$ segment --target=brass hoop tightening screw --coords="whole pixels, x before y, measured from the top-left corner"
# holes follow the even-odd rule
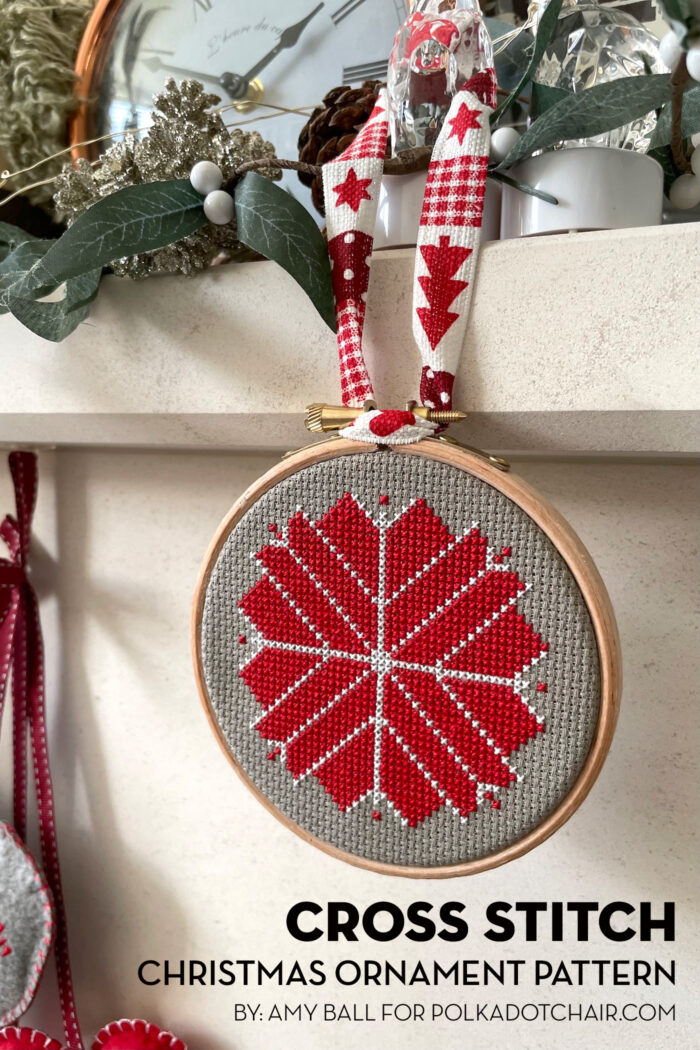
[[[315,433],[323,433],[341,429],[349,425],[366,411],[366,407],[360,408],[344,406],[338,406],[321,403],[315,403],[308,406],[304,424],[308,430]],[[411,412],[416,416],[441,425],[446,425],[459,422],[467,418],[466,413],[456,410],[438,410],[419,405],[414,402],[409,402],[406,406],[406,410]]]

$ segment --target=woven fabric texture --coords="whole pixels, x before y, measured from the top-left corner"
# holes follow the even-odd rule
[[[0,823],[0,1027],[13,1023],[28,1009],[39,983],[53,939],[53,915],[48,891],[43,878],[24,848],[8,825]]]
[[[539,824],[569,792],[590,749],[598,715],[600,692],[599,658],[590,616],[574,577],[555,548],[525,512],[492,486],[453,466],[386,450],[343,456],[303,469],[265,493],[244,515],[226,541],[213,570],[205,598],[202,639],[205,679],[214,714],[235,759],[276,807],[304,829],[343,850],[370,860],[409,866],[445,866],[484,857],[516,841]]]

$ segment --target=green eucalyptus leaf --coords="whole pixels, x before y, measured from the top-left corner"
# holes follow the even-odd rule
[[[695,86],[686,91],[683,97],[681,132],[684,137],[689,137],[700,129],[700,86]],[[651,137],[650,149],[655,149],[669,143],[671,139],[672,125],[672,108],[671,103],[667,102],[660,114],[654,131]]]
[[[532,94],[531,113],[533,120],[555,104],[569,96],[572,93],[563,88],[544,85],[535,82],[532,86]]]
[[[496,125],[504,113],[511,107],[526,85],[531,80],[554,33],[563,0],[551,0],[541,18],[532,53],[528,66],[515,87],[491,115],[491,124]]]
[[[533,45],[533,39],[529,33],[523,30],[509,42],[505,49],[495,56],[494,62],[499,88],[510,92],[520,80],[528,64]],[[514,31],[515,27],[510,23],[495,18],[485,17],[484,22],[492,41]]]
[[[59,342],[66,338],[89,314],[90,305],[96,296],[102,270],[100,268],[67,280],[62,298],[52,302],[42,302],[16,294],[12,289],[7,296],[7,306],[14,317],[35,334],[50,341]]]
[[[677,168],[675,164],[670,146],[666,145],[655,149],[650,149],[647,155],[658,162],[663,170],[664,176],[664,191],[667,196],[671,185],[681,172]]]
[[[0,260],[4,260],[19,244],[36,239],[33,235],[18,227],[8,223],[0,222]]]
[[[569,139],[588,138],[619,127],[643,116],[650,111],[658,108],[669,98],[670,74],[657,74],[649,76],[634,76],[596,85],[577,94],[572,94],[553,105],[531,125],[511,150],[503,163],[507,168],[535,151],[544,149]]]
[[[203,199],[192,187],[188,179],[130,185],[99,200],[77,218],[47,252],[41,265],[43,272],[42,282],[51,278],[56,286],[66,280],[105,266],[116,259],[158,249],[188,236],[207,223],[203,210]]]
[[[28,239],[18,244],[0,263],[0,314],[8,312],[7,297],[9,292],[21,289],[21,294],[29,294],[34,287],[39,287],[36,283],[36,272],[35,268],[39,263],[53,242],[49,240]]]
[[[316,223],[306,209],[288,193],[269,180],[255,173],[248,173],[236,186],[234,194],[238,237],[248,247],[283,267],[305,291],[328,326],[334,331],[336,327],[330,265],[326,243]]]

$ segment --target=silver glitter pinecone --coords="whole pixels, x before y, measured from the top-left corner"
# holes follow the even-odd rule
[[[154,96],[153,124],[142,139],[131,136],[108,149],[93,168],[86,160],[78,160],[77,167],[66,165],[57,180],[54,200],[57,212],[70,224],[97,200],[127,186],[188,177],[193,166],[199,160],[211,160],[221,168],[225,181],[232,177],[236,168],[248,160],[269,157],[272,164],[258,173],[272,179],[279,179],[282,171],[274,166],[275,148],[258,133],[226,128],[222,116],[211,109],[220,102],[218,96],[206,92],[199,81],[187,80],[177,84],[169,78],[162,92]],[[210,224],[177,242],[154,251],[120,259],[111,264],[115,274],[136,278],[162,273],[192,274],[209,266],[214,260],[250,257],[250,252],[237,239],[235,221],[223,226]]]

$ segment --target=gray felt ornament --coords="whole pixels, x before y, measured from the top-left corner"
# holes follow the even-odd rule
[[[44,877],[12,828],[4,823],[0,823],[0,1028],[13,1023],[26,1012],[37,990],[54,939],[54,919],[52,901]]]

